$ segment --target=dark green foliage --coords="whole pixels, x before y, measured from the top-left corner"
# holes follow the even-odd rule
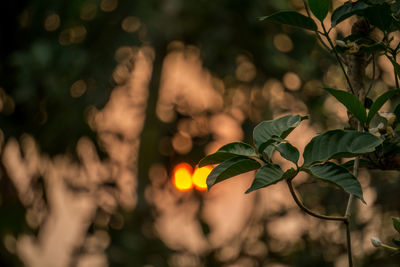
[[[299,151],[293,146],[288,142],[283,142],[274,146],[279,153],[280,153],[282,157],[292,162],[297,165],[297,163],[299,159]]]
[[[303,170],[309,173],[315,177],[324,181],[332,183],[339,187],[350,194],[354,195],[364,202],[362,190],[361,186],[356,177],[355,177],[346,169],[342,167],[331,162],[325,162],[327,163],[312,166],[308,168],[304,168]]]
[[[247,189],[246,193],[249,193],[253,191],[276,183],[284,179],[284,173],[279,166],[279,165],[268,163],[267,163],[259,169],[256,174],[252,184],[248,190]]]
[[[331,1],[329,0],[308,0],[308,3],[311,10],[314,15],[322,22],[326,17],[328,13],[330,7]]]
[[[257,169],[261,167],[260,163],[253,159],[248,158],[244,157],[236,157],[223,162],[223,163],[214,168],[207,178],[207,184],[208,190],[215,184],[232,177],[237,175],[251,171]]]
[[[275,120],[262,122],[255,127],[253,133],[253,137],[255,145],[258,149],[259,153],[262,153],[267,146],[275,141],[274,137],[285,138],[299,125],[302,120],[306,119],[306,117],[302,117],[298,115],[288,115]]]
[[[239,142],[235,142],[226,145],[220,148],[216,153],[209,155],[201,160],[199,163],[199,167],[202,167],[207,165],[218,164],[224,161],[238,156],[257,157],[257,155],[253,147],[245,143]]]
[[[343,157],[352,157],[374,151],[376,147],[380,145],[383,140],[371,134],[363,132],[359,132],[351,130],[341,130],[336,130],[328,131],[313,138],[306,146],[303,154],[304,160],[304,166],[309,166],[315,163],[327,161],[326,160]]]
[[[395,95],[399,93],[400,93],[400,90],[390,90],[379,96],[371,106],[369,111],[366,123],[368,126],[370,122],[375,115],[384,104]]]
[[[331,18],[332,27],[336,26],[338,24],[344,20],[356,14],[360,14],[361,12],[369,7],[369,5],[363,1],[359,1],[355,2],[348,1],[333,11]]]
[[[313,20],[297,12],[293,11],[281,11],[268,16],[261,17],[258,19],[263,20],[271,20],[271,21],[292,26],[315,31],[317,30],[317,26]]]
[[[363,105],[359,99],[353,94],[342,90],[338,90],[330,88],[325,88],[325,89],[347,108],[360,122],[363,126],[367,120],[367,116],[366,111]]]

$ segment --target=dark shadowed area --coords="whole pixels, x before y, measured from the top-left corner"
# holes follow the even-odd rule
[[[322,131],[348,125],[346,108],[323,90],[323,86],[345,88],[345,80],[334,58],[317,41],[312,32],[257,20],[257,18],[281,10],[290,9],[305,13],[302,0],[251,1],[241,0],[202,1],[180,0],[26,0],[0,2],[0,266],[66,267],[119,266],[157,267],[162,266],[263,266],[274,267],[297,266],[346,266],[347,260],[343,224],[318,220],[303,213],[290,196],[284,182],[244,195],[255,173],[249,172],[223,182],[206,191],[205,179],[212,167],[196,168],[197,161],[227,143],[237,141],[251,142],[253,128],[260,122],[291,114],[308,115],[310,119],[302,122],[287,138],[302,152],[311,138]],[[375,235],[388,242],[394,237],[391,216],[399,217],[400,205],[399,197],[400,181],[398,172],[369,171],[361,168],[359,178],[367,205],[357,201],[352,219],[353,250],[356,266],[398,266],[400,257],[372,247],[370,238]],[[331,186],[318,182],[303,173],[294,183],[305,204],[324,214],[339,215],[346,209],[347,194]],[[377,58],[373,97],[393,87],[393,70],[389,60],[383,56]],[[332,40],[349,35],[352,18],[330,32]],[[293,166],[275,153],[274,159],[285,170]],[[381,110],[390,111],[400,100],[394,97]],[[345,1],[332,1],[334,8]],[[372,65],[367,70],[372,79]],[[397,32],[392,37],[400,40]]]

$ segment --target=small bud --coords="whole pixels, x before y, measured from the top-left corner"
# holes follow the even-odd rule
[[[345,42],[341,40],[336,40],[336,44],[340,47],[345,48],[347,47]]]
[[[370,239],[373,246],[376,247],[381,247],[382,245],[382,243],[380,239],[376,237],[373,237]]]

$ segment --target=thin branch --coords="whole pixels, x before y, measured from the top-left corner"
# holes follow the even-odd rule
[[[329,36],[329,33],[327,32],[325,27],[322,21],[321,20],[321,25],[323,29],[324,32],[323,33],[324,36],[327,40],[331,48],[330,48],[324,43],[322,39],[318,33],[318,31],[315,31],[317,37],[324,46],[328,51],[333,51],[337,60],[338,61],[343,73],[345,76],[347,82],[352,93],[355,94],[355,92],[353,88],[349,78],[347,74],[343,65],[343,63],[332,41]],[[306,2],[306,0],[303,0],[303,3],[305,7],[305,9],[309,18],[311,18],[311,13],[308,6]],[[329,30],[330,31],[332,28],[329,29]]]
[[[323,23],[321,22],[322,27],[325,34],[324,36],[325,36],[332,49],[332,50],[334,53],[340,66],[348,84],[351,92],[355,95],[355,92],[353,88],[349,78],[347,74],[343,64],[333,43],[329,36]]]
[[[345,216],[346,218],[350,218],[351,214],[351,210],[353,201],[354,199],[354,195],[350,194],[346,210]],[[356,176],[356,179],[358,175],[359,161],[359,157],[356,157],[354,161],[353,174],[355,178]]]
[[[355,198],[353,194],[350,194],[348,201],[346,210],[345,215],[346,220],[344,222],[346,227],[346,231],[347,249],[348,255],[349,267],[353,266],[352,260],[351,239],[351,235],[349,226],[351,214],[352,206]],[[354,161],[353,172],[354,177],[358,178],[359,162],[359,156],[357,156]],[[359,121],[357,127],[357,131],[363,131],[363,130]]]
[[[353,265],[352,255],[351,244],[351,236],[350,231],[349,222],[347,219],[344,223],[346,228],[346,233],[347,245],[347,249],[348,259],[349,267],[352,267]]]
[[[325,220],[342,221],[344,222],[347,221],[347,217],[329,216],[323,215],[316,213],[313,211],[304,206],[304,205],[300,199],[298,197],[293,187],[292,180],[288,178],[287,183],[292,196],[296,203],[300,208],[301,209],[308,214],[314,217]]]
[[[394,72],[394,76],[396,85],[396,89],[399,89],[399,85],[398,76],[395,65],[393,67]],[[396,58],[396,54],[394,51],[393,54],[392,54],[394,62],[397,63]]]

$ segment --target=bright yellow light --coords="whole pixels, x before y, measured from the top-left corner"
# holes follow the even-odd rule
[[[192,177],[192,181],[195,186],[197,190],[206,190],[207,188],[206,180],[208,175],[209,175],[213,168],[210,166],[206,166],[201,168],[196,168],[194,173]]]
[[[179,163],[174,169],[173,174],[173,182],[176,188],[180,191],[186,191],[190,190],[193,186],[192,181],[192,173],[193,169],[192,168],[189,164],[185,163]]]

